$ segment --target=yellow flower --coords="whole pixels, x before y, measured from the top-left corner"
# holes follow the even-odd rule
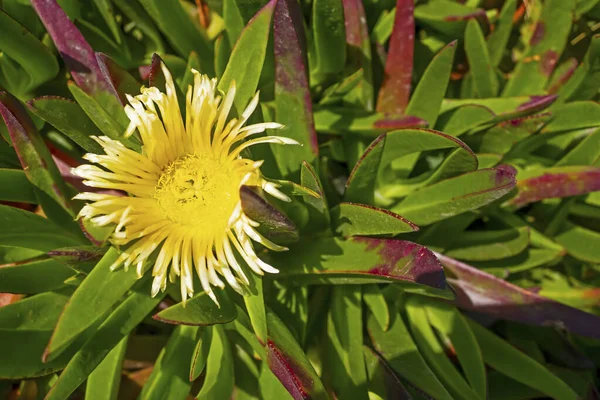
[[[216,80],[194,71],[194,85],[188,88],[186,99],[186,121],[182,118],[172,78],[167,68],[161,65],[166,81],[166,94],[154,87],[141,89],[141,94],[134,97],[128,96],[129,105],[124,108],[131,122],[124,136],[138,132],[142,147],[141,154],[128,148],[121,142],[103,136],[94,138],[104,149],[105,155],[86,154],[84,159],[101,166],[81,165],[72,172],[85,179],[84,183],[91,187],[124,191],[128,196],[82,192],[74,198],[89,201],[78,214],[100,226],[117,224],[110,240],[116,246],[129,245],[120,255],[111,268],[135,266],[139,277],[150,267],[150,257],[154,254],[152,295],[165,290],[168,278],[173,283],[179,275],[183,301],[194,294],[193,269],[198,276],[203,290],[217,303],[211,286],[224,287],[223,279],[240,294],[249,282],[234,252],[234,248],[252,270],[258,274],[279,272],[258,257],[253,247],[252,240],[278,252],[287,249],[270,242],[254,229],[259,225],[246,216],[242,210],[239,190],[242,185],[260,186],[268,193],[287,202],[289,198],[278,190],[275,184],[263,179],[259,169],[263,162],[243,158],[241,154],[244,149],[260,143],[299,144],[289,138],[274,136],[246,139],[267,129],[281,129],[281,124],[270,122],[244,126],[258,104],[258,92],[238,119],[228,119],[236,91],[233,83],[223,98],[217,93]]]

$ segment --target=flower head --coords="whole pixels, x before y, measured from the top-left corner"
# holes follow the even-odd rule
[[[193,279],[195,270],[204,291],[217,303],[211,286],[224,287],[223,279],[234,289],[241,293],[248,280],[236,256],[236,252],[256,274],[279,272],[259,258],[254,249],[252,240],[277,251],[286,249],[267,240],[255,228],[259,225],[243,213],[239,191],[242,185],[260,186],[268,193],[282,200],[289,200],[274,184],[265,180],[260,173],[262,162],[243,158],[243,149],[261,143],[298,144],[293,140],[279,136],[251,137],[268,129],[279,129],[282,125],[272,122],[244,126],[258,104],[258,92],[237,120],[229,117],[236,91],[234,83],[223,97],[218,94],[215,80],[194,71],[194,84],[188,88],[186,99],[186,118],[183,122],[172,77],[165,66],[161,65],[166,81],[166,94],[154,87],[142,88],[140,96],[129,96],[125,111],[131,122],[124,136],[138,132],[143,151],[137,153],[119,141],[104,137],[94,137],[107,154],[85,154],[84,159],[99,165],[82,165],[74,169],[73,173],[83,178],[86,186],[123,191],[127,196],[87,192],[78,194],[75,198],[89,201],[78,214],[100,226],[116,224],[110,241],[115,245],[126,247],[111,268],[135,266],[139,277],[151,267],[153,276],[152,295],[165,290],[168,278],[172,283],[179,277],[183,301],[194,294]]]

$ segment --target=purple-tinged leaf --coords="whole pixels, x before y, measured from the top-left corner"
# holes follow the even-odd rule
[[[397,0],[394,24],[389,44],[389,48],[386,60],[383,82],[379,92],[377,104],[377,112],[396,114],[402,114],[407,107],[410,93],[413,63],[415,29],[414,16],[414,0]]]
[[[274,18],[275,86],[275,114],[277,122],[281,123],[286,127],[275,134],[298,140],[303,146],[286,147],[272,146],[283,176],[298,172],[302,161],[312,162],[318,154],[318,145],[313,117],[311,96],[309,90],[307,72],[305,35],[303,26],[302,11],[299,4],[293,0],[278,0],[275,7]]]
[[[594,167],[556,167],[542,170],[535,176],[524,179],[520,179],[517,184],[518,194],[507,203],[518,207],[545,199],[552,198],[562,198],[580,195],[600,190],[600,168]]]
[[[554,74],[552,79],[549,83],[547,90],[548,93],[553,94],[557,93],[560,88],[572,77],[579,64],[576,58],[570,58],[557,68]]]
[[[126,94],[133,95],[140,93],[141,84],[130,74],[109,57],[102,53],[95,53],[98,64],[104,76],[108,78],[119,97],[122,104],[127,104]]]
[[[483,26],[488,26],[489,24],[485,10],[467,6],[451,0],[438,0],[418,5],[415,9],[415,16],[416,20],[425,25],[427,25],[438,31],[443,33],[449,37],[462,37],[467,23],[470,19],[476,19],[482,22]]]
[[[384,282],[394,282],[400,284],[407,291],[427,295],[443,297],[451,297],[451,293],[448,289],[442,267],[431,251],[421,245],[404,240],[355,237],[348,239],[336,237],[317,238],[305,239],[296,245],[291,246],[287,253],[269,253],[274,265],[286,265],[276,277],[280,278],[291,279],[295,282],[311,284],[358,284]]]
[[[418,117],[410,116],[389,116],[379,113],[368,114],[339,108],[320,108],[314,111],[314,118],[316,129],[319,133],[338,134],[348,134],[366,136],[372,137],[379,134],[398,129],[418,128],[427,126],[427,121]]]
[[[299,236],[298,229],[288,217],[260,195],[257,187],[243,186],[240,189],[241,206],[244,212],[250,219],[259,223],[258,230],[267,238],[278,243],[287,243],[297,241]]]
[[[545,95],[543,96],[530,96],[528,100],[518,105],[515,110],[507,111],[498,114],[491,122],[499,122],[523,117],[544,110],[557,100],[557,95]]]
[[[518,118],[536,113],[548,107],[557,100],[557,95],[545,95],[541,96],[519,96],[507,98],[471,99],[445,99],[442,103],[440,114],[444,113],[467,104],[474,105],[478,105],[486,107],[496,114],[496,118],[492,119],[491,122],[499,122]]]
[[[342,0],[344,9],[344,16],[346,32],[346,42],[351,48],[347,56],[355,68],[363,70],[361,83],[362,101],[365,110],[369,111],[373,110],[374,93],[373,82],[371,56],[371,47],[368,28],[367,21],[362,0]]]
[[[455,301],[458,307],[471,311],[490,315],[499,318],[539,326],[554,326],[567,329],[574,333],[589,337],[600,338],[600,317],[582,311],[565,305],[544,297],[495,277],[471,266],[440,254],[436,254],[441,263],[456,277],[447,279],[455,289],[457,294]]]
[[[104,90],[118,96],[112,84],[99,65],[94,52],[81,33],[69,19],[56,0],[31,0],[32,4],[35,10],[42,21],[56,46],[77,85],[83,89],[87,94],[94,94],[99,90]]]
[[[290,332],[280,319],[274,313],[267,313],[268,330],[267,351],[267,361],[270,369],[288,391],[294,400],[315,399],[329,399],[319,377],[305,354]]]
[[[570,34],[573,19],[572,15],[575,5],[575,0],[550,0],[543,3],[541,14],[537,22],[533,33],[521,59],[515,68],[503,91],[503,96],[534,95],[543,93],[547,83],[566,44]]]
[[[73,216],[75,216],[68,189],[49,151],[24,107],[11,95],[5,92],[0,92],[0,114],[6,124],[12,143],[27,177],[30,182],[52,198],[66,211]]]

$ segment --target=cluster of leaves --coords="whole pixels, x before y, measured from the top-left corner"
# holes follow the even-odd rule
[[[219,1],[149,0],[1,0],[0,9],[0,131],[0,222],[0,397],[65,399],[74,394],[89,399],[183,399],[191,394],[201,399],[342,398],[526,399],[546,396],[557,399],[596,398],[597,370],[600,363],[600,191],[600,152],[600,73],[600,0],[227,0]],[[137,280],[134,271],[108,271],[119,251],[106,244],[107,232],[73,220],[82,204],[71,200],[83,183],[69,173],[85,152],[101,152],[91,135],[122,139],[128,121],[122,109],[126,94],[137,94],[142,84],[161,87],[165,81],[158,68],[161,58],[172,71],[183,94],[191,81],[190,67],[220,78],[220,88],[235,80],[239,90],[234,104],[241,108],[258,88],[261,92],[260,118],[286,124],[278,133],[303,142],[303,147],[264,147],[253,158],[267,160],[263,170],[295,198],[290,204],[267,202],[257,189],[242,187],[243,210],[259,223],[266,237],[289,246],[289,252],[262,255],[282,273],[253,280],[249,297],[219,291],[220,309],[201,292],[182,306],[176,290],[151,298],[148,277]]]

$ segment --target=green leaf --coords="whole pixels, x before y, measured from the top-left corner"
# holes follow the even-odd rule
[[[367,323],[367,330],[374,348],[394,371],[401,377],[406,379],[419,389],[436,399],[443,400],[452,400],[453,398],[448,392],[428,366],[414,342],[409,332],[400,316],[396,316],[388,330],[384,331],[373,316],[369,316]]]
[[[241,34],[233,49],[226,68],[217,87],[223,92],[227,91],[235,81],[236,93],[234,103],[236,110],[240,116],[250,100],[254,95],[259,81],[265,57],[273,12],[275,5],[274,0],[267,3],[244,29]],[[250,64],[253,68],[247,68]]]
[[[27,103],[30,110],[36,115],[52,125],[66,135],[85,150],[91,153],[98,154],[102,154],[102,147],[96,142],[89,137],[92,136],[101,136],[102,134],[77,103],[65,98],[55,97],[40,97],[31,100]]]
[[[451,216],[460,214],[466,211],[473,210],[485,205],[501,197],[512,190],[515,185],[515,170],[507,165],[491,169],[484,169],[464,174],[460,176],[442,181],[411,194],[397,205],[391,208],[392,211],[404,216],[418,225],[428,225]]]
[[[29,77],[24,85],[22,95],[27,90],[32,89],[41,84],[56,76],[59,70],[59,66],[55,57],[50,50],[31,33],[3,10],[0,10],[0,25],[4,31],[0,39],[0,50],[19,63]]]
[[[68,289],[53,292],[49,291],[28,297],[17,302],[6,305],[0,308],[0,323],[1,329],[14,330],[37,330],[41,331],[46,330],[51,330],[56,323],[64,306],[67,302],[71,293]]]
[[[390,211],[372,206],[347,202],[343,202],[332,209],[333,225],[337,233],[344,236],[371,235],[394,235],[402,233],[417,231],[418,227],[414,224],[400,216]]]
[[[267,335],[267,328],[265,304],[262,277],[251,272],[247,275],[249,276],[250,284],[248,288],[251,294],[244,296],[244,302],[246,306],[252,327],[257,337],[262,343],[266,343]]]
[[[383,294],[378,285],[374,284],[363,285],[363,294],[362,298],[365,304],[368,306],[369,310],[379,324],[383,331],[387,331],[389,327],[391,318],[390,310]]]
[[[151,311],[163,298],[165,294],[160,294],[153,298],[150,294],[151,279],[147,278],[140,282],[132,294],[125,299],[98,328],[92,331],[93,335],[79,350],[71,359],[45,400],[56,400],[68,398],[102,362],[110,353]]]
[[[65,281],[77,274],[72,269],[59,262],[52,259],[37,258],[32,260],[22,261],[11,264],[5,264],[0,267],[0,292],[11,293],[26,293],[24,294],[39,293],[57,289],[65,286]]]
[[[367,379],[362,350],[363,340],[361,291],[359,287],[340,285],[333,288],[329,313],[327,319],[327,340],[325,344],[326,350],[324,364],[324,374],[329,376],[336,398],[367,398]]]
[[[126,119],[122,106],[120,112],[112,114],[105,109],[98,100],[86,93],[73,83],[69,83],[68,86],[75,99],[79,105],[100,131],[105,135],[114,140],[118,140],[128,145],[131,145],[132,140],[124,138],[124,133],[127,127],[126,125],[122,124],[122,118],[118,117],[121,113]]]
[[[242,32],[244,28],[245,24],[244,20],[241,14],[236,0],[223,0],[223,17],[225,24],[225,28],[229,42],[230,43],[236,43]]]
[[[462,37],[467,21],[473,18],[481,19],[486,18],[485,10],[471,7],[449,0],[434,0],[416,7],[414,14],[417,21],[451,37]]]
[[[35,195],[34,189],[23,170],[0,168],[0,187],[6,188],[10,188],[10,190],[3,190],[0,196],[0,200],[5,201],[30,203],[33,204],[37,203],[37,199]]]
[[[434,127],[444,98],[450,77],[454,55],[456,47],[456,40],[445,46],[434,58],[427,68],[423,76],[416,87],[406,110],[406,115],[417,117],[426,120],[430,127]],[[416,14],[418,6],[415,11]]]
[[[598,247],[600,244],[600,233],[570,223],[566,223],[563,231],[558,234],[555,238],[556,242],[565,247],[570,255],[585,262],[600,263],[600,255],[598,252]]]
[[[93,1],[101,15],[117,44],[120,44],[123,39],[120,29],[115,20],[115,16],[113,14],[112,6],[109,0],[94,0]]]
[[[480,261],[499,260],[514,256],[525,250],[529,244],[529,228],[527,227],[500,230],[468,231],[463,232],[444,254],[451,257],[463,260],[476,261]]]
[[[207,361],[205,379],[201,389],[196,398],[200,400],[209,399],[225,399],[230,397],[234,389],[234,381],[233,360],[229,342],[225,334],[223,327],[217,325],[212,327],[213,331],[211,343]]]
[[[152,371],[152,373],[144,385],[139,398],[144,400],[169,398],[180,399],[186,398],[190,391],[192,385],[189,379],[189,360],[198,336],[199,331],[199,327],[181,325],[176,327],[171,335],[167,344],[159,356]]]
[[[205,368],[210,347],[212,342],[212,338],[213,330],[209,328],[205,329],[201,328],[198,337],[196,345],[193,352],[192,359],[190,367],[189,376],[189,381],[195,381],[201,375]]]
[[[309,213],[310,227],[316,231],[329,230],[331,217],[330,216],[329,209],[321,181],[318,175],[311,165],[308,162],[304,161],[301,167],[301,175],[300,182],[302,187],[307,188],[314,192],[316,196],[308,194],[303,194],[303,200],[307,205]]]
[[[284,125],[283,129],[269,134],[284,136],[295,140],[303,146],[271,146],[277,161],[282,176],[287,177],[291,174],[297,175],[303,161],[312,163],[318,153],[318,147],[312,112],[312,106],[308,81],[305,51],[303,44],[305,40],[300,6],[297,2],[289,0],[276,2],[274,20],[275,82],[275,120]],[[336,0],[318,0],[333,4]],[[341,8],[334,13],[338,14]]]
[[[483,105],[473,104],[464,104],[441,115],[441,118],[437,122],[439,129],[447,134],[457,137],[488,123],[494,119],[496,114],[491,110]]]
[[[333,74],[341,72],[344,67],[346,59],[346,34],[344,20],[344,10],[341,0],[315,0],[312,4],[312,37],[316,61],[316,68],[314,68],[314,72],[317,77],[329,74]]]
[[[138,280],[134,270],[125,271],[122,267],[112,272],[109,267],[117,260],[118,253],[116,249],[111,248],[98,263],[77,289],[66,306],[58,322],[44,355],[46,360],[50,360],[60,353],[71,343],[88,328],[105,316],[113,306],[133,285]]]
[[[513,347],[497,336],[478,324],[468,319],[467,321],[480,346],[485,363],[493,368],[517,381],[532,387],[549,396],[558,400],[574,400],[579,399],[577,395],[571,388],[558,378],[542,365],[537,362]]]
[[[458,358],[463,371],[471,387],[480,398],[485,399],[487,392],[487,383],[486,372],[481,352],[475,337],[466,321],[460,312],[455,308],[447,304],[440,302],[428,302],[426,309],[430,324],[443,334],[449,338]]]
[[[515,68],[502,93],[504,97],[523,95],[535,95],[543,93],[546,84],[567,42],[572,27],[572,14],[574,10],[575,0],[549,0],[543,4],[542,12],[535,26],[534,32],[520,61]]]
[[[88,377],[87,380],[85,395],[85,400],[116,400],[118,395],[125,353],[128,339],[126,335],[107,355],[104,359]]]
[[[40,294],[0,308],[0,341],[11,345],[5,347],[0,355],[0,379],[18,379],[29,378],[46,375],[62,369],[77,350],[72,348],[56,359],[45,363],[40,359],[62,309],[68,300],[70,291],[60,291]]]
[[[492,66],[497,67],[500,63],[506,50],[507,45],[509,40],[513,25],[513,18],[516,8],[517,0],[507,0],[503,6],[494,29],[490,34],[487,40],[487,47]]]
[[[596,162],[600,157],[600,129],[598,129],[588,135],[572,149],[565,154],[554,166],[579,165],[590,165]]]
[[[0,205],[0,224],[3,228],[0,232],[0,242],[4,246],[16,246],[44,251],[48,251],[55,248],[82,245],[81,240],[70,234],[54,223],[38,215],[19,209],[3,205]]]
[[[446,355],[445,351],[428,321],[427,314],[423,314],[424,302],[422,298],[414,297],[409,297],[405,304],[406,311],[413,338],[423,356],[428,362],[432,369],[456,399],[484,399],[486,396],[481,396],[470,387]]]
[[[205,32],[201,32],[193,22],[184,9],[183,4],[177,0],[140,0],[140,2],[170,43],[180,55],[187,58],[190,52],[194,51],[200,56],[201,60],[208,60],[202,63],[202,72],[210,75],[214,74],[212,63],[208,61],[213,59],[212,48]]]
[[[400,185],[396,179],[392,179],[392,183],[385,195],[401,197],[414,190],[420,185],[431,183],[448,175],[470,171],[477,168],[477,160],[473,152],[462,141],[440,132],[424,129],[401,129],[384,134],[374,140],[361,157],[351,172],[346,185],[345,201],[374,205],[374,195],[376,184],[375,176],[383,180],[383,174],[394,161],[411,154],[415,155],[414,162],[419,153],[430,150],[447,149],[457,148],[457,154],[447,158],[447,163],[424,177],[419,177],[417,185]],[[407,169],[409,173],[414,167],[408,164]]]
[[[446,285],[443,270],[432,253],[422,246],[403,240],[356,237],[349,239],[327,237],[327,238],[304,239],[298,244],[290,247],[289,252],[276,254],[270,253],[273,265],[285,265],[277,276],[278,279],[291,279],[294,284],[356,284],[393,282],[400,285],[405,291],[445,298],[453,297]]]
[[[479,97],[484,98],[494,97],[497,93],[499,86],[497,77],[488,53],[483,33],[477,21],[472,19],[468,22],[465,34],[465,49],[470,68],[470,72],[472,73],[475,90]]]
[[[200,326],[219,324],[223,324],[231,321],[236,318],[237,313],[235,305],[229,298],[224,291],[218,290],[214,292],[219,301],[220,307],[210,298],[206,292],[202,292],[194,296],[185,303],[179,303],[157,313],[153,318],[162,322],[173,324],[178,324]]]
[[[400,398],[412,399],[411,395],[406,389],[398,377],[395,373],[374,350],[367,346],[363,346],[364,351],[365,361],[369,379],[368,383],[370,395],[375,394],[379,400],[389,398],[392,396],[404,396]]]

